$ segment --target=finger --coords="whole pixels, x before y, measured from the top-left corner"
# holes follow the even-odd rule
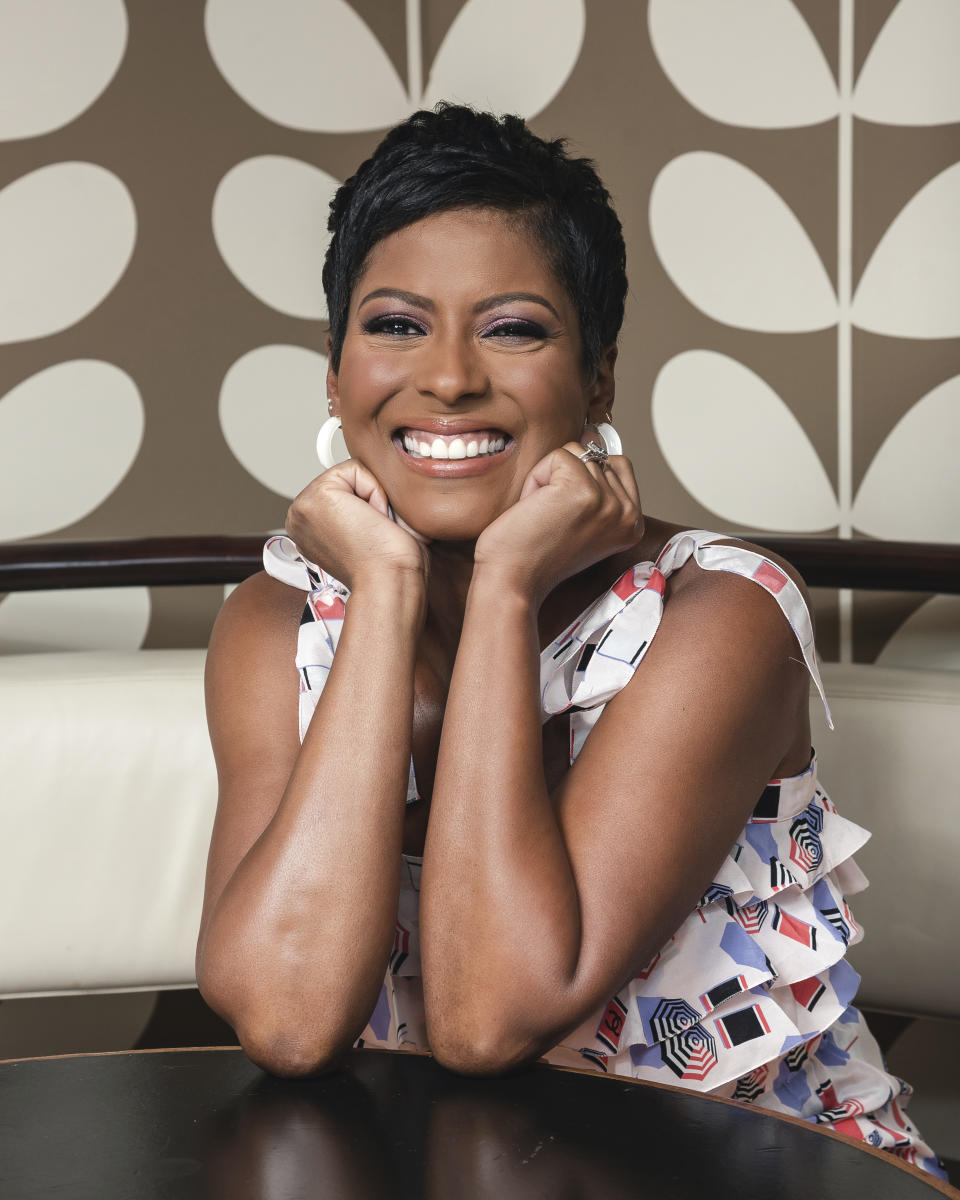
[[[626,511],[635,512],[635,528],[642,532],[644,520],[638,487],[632,465],[625,456],[617,455],[609,458],[605,468],[611,488],[616,488]]]
[[[622,455],[611,455],[608,459],[606,465],[607,471],[615,476],[632,502],[639,507],[641,503],[638,486],[632,465],[629,459]]]
[[[523,499],[534,493],[541,488],[548,486],[557,470],[566,465],[560,456],[561,451],[551,451],[532,468],[524,481],[519,499]]]
[[[614,466],[608,462],[601,464],[604,481],[621,506],[626,509],[631,509],[635,506],[635,502],[628,492],[623,481]]]
[[[564,444],[562,449],[568,452],[579,461],[581,465],[598,484],[604,482],[606,459],[601,459],[584,457],[587,449],[580,442]]]
[[[332,468],[326,475],[330,477],[326,482],[351,491],[360,499],[366,502],[376,511],[389,519],[389,505],[386,493],[374,475],[356,459],[350,459]]]

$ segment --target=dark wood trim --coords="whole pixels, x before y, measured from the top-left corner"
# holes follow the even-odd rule
[[[0,592],[95,587],[217,584],[237,583],[262,568],[262,548],[267,534],[245,536],[186,536],[127,539],[0,543]]]
[[[859,539],[803,538],[784,535],[745,535],[744,537],[783,557],[797,568],[809,586],[874,590],[960,593],[960,544],[892,542]]]
[[[219,584],[237,583],[262,568],[263,533],[246,536],[180,536],[127,539],[0,543],[0,592],[90,587]],[[792,562],[810,586],[960,594],[960,545],[745,534],[746,538]]]

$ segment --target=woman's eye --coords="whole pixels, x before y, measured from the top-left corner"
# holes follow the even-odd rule
[[[546,337],[546,330],[540,325],[532,321],[515,319],[503,321],[492,326],[484,333],[484,337],[494,337],[515,340],[528,339],[541,339]]]
[[[385,334],[389,336],[400,337],[414,336],[423,333],[422,327],[411,319],[403,316],[386,316],[382,317],[375,317],[363,324],[364,332],[376,334]]]

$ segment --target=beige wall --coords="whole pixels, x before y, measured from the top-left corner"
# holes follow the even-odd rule
[[[650,512],[708,527],[960,542],[960,200],[960,6],[952,0],[637,0],[183,0],[0,0],[0,263],[0,539],[264,531],[281,525],[288,500],[318,470],[311,447],[324,410],[324,312],[319,280],[327,199],[393,122],[442,96],[525,114],[543,135],[564,135],[597,161],[625,223],[631,282],[615,412]],[[11,596],[0,601],[0,650],[89,645],[204,645],[222,590],[198,587]],[[824,656],[960,667],[960,599],[921,596],[817,594]]]

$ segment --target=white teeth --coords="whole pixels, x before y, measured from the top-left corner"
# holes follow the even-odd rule
[[[481,456],[498,454],[503,451],[506,441],[504,436],[482,436],[479,441],[475,438],[468,440],[462,437],[454,437],[449,443],[438,437],[429,442],[420,440],[413,433],[403,433],[400,438],[404,449],[413,456],[438,460],[459,460]]]

